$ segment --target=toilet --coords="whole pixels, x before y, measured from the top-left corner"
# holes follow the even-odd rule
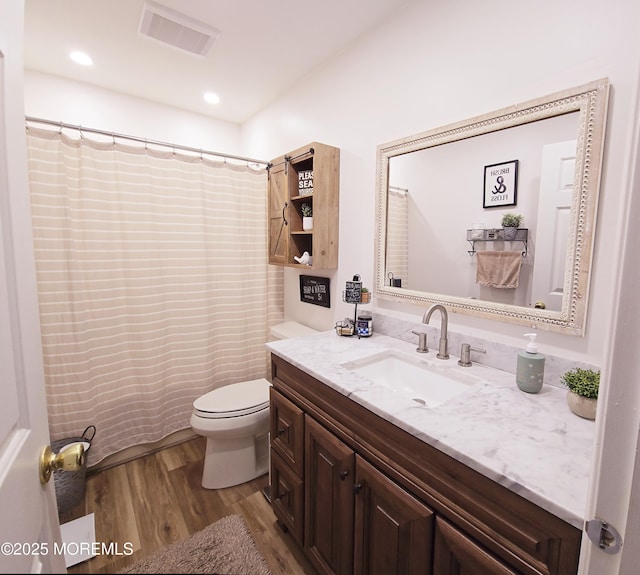
[[[190,423],[194,432],[207,438],[202,481],[202,486],[207,489],[219,489],[244,483],[268,472],[269,468],[269,389],[271,385],[267,379],[261,378],[227,385],[213,390],[199,397],[194,401]],[[285,339],[316,333],[317,331],[296,322],[289,321],[275,326],[270,331],[270,341]]]

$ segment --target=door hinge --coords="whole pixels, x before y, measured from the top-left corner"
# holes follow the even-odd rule
[[[615,528],[602,519],[595,518],[585,522],[585,529],[589,539],[603,551],[608,554],[614,554],[620,551],[623,541],[621,536]]]

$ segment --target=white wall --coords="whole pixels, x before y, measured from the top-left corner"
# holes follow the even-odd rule
[[[245,124],[242,133],[245,154],[272,157],[313,140],[341,147],[340,255],[338,272],[326,274],[332,278],[333,301],[337,300],[345,281],[355,273],[361,274],[366,286],[374,283],[374,244],[375,159],[376,145],[605,77],[611,81],[609,114],[587,327],[585,338],[544,332],[539,338],[541,351],[598,364],[602,363],[611,310],[612,281],[620,248],[621,197],[628,193],[623,184],[629,165],[629,118],[633,112],[633,95],[638,85],[639,39],[640,3],[623,0],[610,0],[518,2],[501,0],[479,3],[456,0],[436,3],[419,1],[410,4],[397,17],[361,40]],[[285,315],[318,328],[330,328],[337,319],[352,314],[353,307],[339,302],[329,310],[299,302],[297,272],[288,269],[285,275]],[[458,315],[450,318],[450,327],[505,343],[520,345],[525,327]],[[414,305],[377,302],[378,306],[421,317],[424,309]]]
[[[602,362],[606,329],[611,317],[610,298],[618,251],[624,176],[628,167],[629,118],[632,114],[633,92],[637,87],[639,4],[628,0],[546,1],[535,4],[497,0],[479,5],[457,0],[435,6],[423,1],[410,2],[402,12],[323,67],[241,127],[27,70],[25,77],[25,114],[233,154],[268,159],[315,140],[341,147],[340,256],[338,270],[319,274],[332,278],[332,307],[328,309],[300,302],[297,270],[285,270],[285,315],[319,329],[330,329],[338,319],[353,313],[353,306],[340,302],[343,283],[358,272],[369,287],[374,285],[374,243],[375,159],[376,145],[607,76],[612,87],[586,338],[549,333],[540,336],[540,350],[595,364]],[[519,346],[524,327],[458,315],[450,319],[452,328]],[[423,308],[408,304],[375,302],[377,306],[420,318]]]
[[[240,130],[239,125],[221,121],[147,101],[100,89],[90,85],[66,80],[37,72],[26,70],[25,75],[25,112],[27,116],[87,127],[164,142],[233,155],[241,155]]]

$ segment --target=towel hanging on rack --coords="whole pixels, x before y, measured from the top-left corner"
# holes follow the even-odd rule
[[[519,251],[495,251],[487,250],[476,252],[477,269],[476,272],[476,283],[483,286],[501,288],[518,288],[519,276],[523,254]]]

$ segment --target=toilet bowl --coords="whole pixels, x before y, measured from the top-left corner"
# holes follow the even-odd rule
[[[269,468],[269,389],[271,385],[267,379],[262,378],[227,385],[220,387],[201,396],[193,402],[193,410],[190,421],[193,432],[207,438],[202,481],[202,486],[207,489],[218,489],[242,484],[268,472]],[[295,322],[286,322],[272,328],[270,334],[271,341],[313,333],[316,331]]]

